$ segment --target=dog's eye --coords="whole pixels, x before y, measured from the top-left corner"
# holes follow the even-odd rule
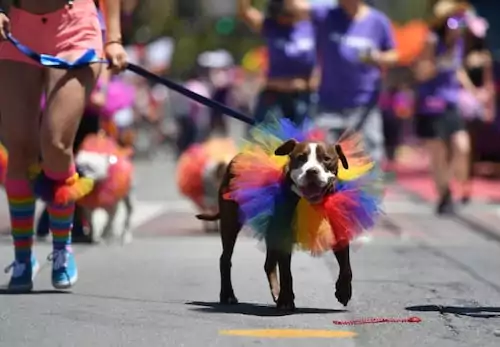
[[[308,155],[306,154],[302,154],[298,156],[297,155],[297,160],[300,162],[306,162],[308,159]]]
[[[332,160],[332,157],[331,157],[327,155],[326,154],[323,158],[324,161],[329,162]]]

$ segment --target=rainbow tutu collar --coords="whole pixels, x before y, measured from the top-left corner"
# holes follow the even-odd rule
[[[320,203],[312,204],[307,200],[298,196],[291,188],[291,183],[286,174],[286,167],[290,158],[286,156],[277,156],[273,153],[282,143],[290,139],[300,141],[321,141],[325,138],[323,133],[308,123],[299,128],[286,119],[266,121],[253,129],[249,140],[244,146],[241,154],[236,157],[232,165],[233,177],[224,198],[234,200],[239,204],[241,223],[250,228],[257,239],[265,241],[268,247],[288,251],[295,249],[306,251],[314,255],[320,255],[325,252],[342,248],[362,233],[373,228],[381,211],[380,207],[382,195],[381,180],[374,164],[363,149],[362,140],[359,134],[351,134],[339,142],[349,163],[349,170],[339,165],[338,179]]]

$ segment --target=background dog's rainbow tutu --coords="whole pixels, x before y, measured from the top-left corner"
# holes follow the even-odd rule
[[[205,169],[209,162],[224,162],[229,163],[236,154],[237,149],[233,141],[228,138],[213,138],[201,144],[196,144],[189,147],[180,157],[177,165],[176,174],[177,185],[180,192],[195,203],[200,210],[206,208],[203,198],[205,191],[203,180],[203,174]]]
[[[265,240],[268,246],[285,250],[297,249],[308,251],[314,255],[319,255],[326,251],[345,247],[352,240],[363,232],[373,227],[379,214],[382,191],[379,178],[369,157],[364,151],[361,138],[358,134],[346,135],[340,143],[349,163],[349,169],[345,169],[339,164],[338,180],[334,193],[328,194],[320,204],[312,204],[293,193],[286,181],[284,170],[289,160],[288,156],[275,156],[274,152],[283,142],[292,139],[300,141],[325,139],[322,133],[307,123],[301,128],[297,128],[289,120],[270,120],[254,128],[251,133],[251,140],[245,145],[242,153],[235,158],[232,170],[234,177],[231,181],[226,198],[235,200],[239,205],[243,224],[250,227],[258,239]]]

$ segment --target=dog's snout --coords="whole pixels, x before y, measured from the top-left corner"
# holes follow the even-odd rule
[[[310,168],[306,171],[306,175],[309,177],[315,177],[319,175],[319,171],[318,168]]]

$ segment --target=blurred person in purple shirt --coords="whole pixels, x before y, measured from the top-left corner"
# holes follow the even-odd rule
[[[458,180],[464,187],[467,179],[468,165],[468,159],[470,151],[470,140],[458,107],[458,98],[461,85],[469,83],[467,75],[462,66],[464,50],[463,30],[465,26],[465,5],[449,0],[440,0],[433,7],[433,21],[431,25],[432,29],[422,55],[418,58],[415,67],[415,76],[418,82],[417,97],[417,109],[415,117],[416,134],[423,140],[430,157],[435,184],[439,195],[436,211],[438,215],[454,213],[453,200],[450,184],[454,172]]]
[[[381,68],[392,66],[398,61],[390,20],[385,14],[369,6],[363,0],[338,0],[338,6],[312,5],[306,0],[285,0],[287,10],[306,18],[311,18],[316,32],[316,42],[321,75],[321,80],[319,88],[318,112],[316,119],[318,125],[329,130],[333,142],[347,129],[354,127],[362,132],[368,149],[376,162],[380,163],[384,156],[384,141],[381,112],[377,107],[381,80]]]
[[[301,124],[305,117],[309,115],[313,96],[317,84],[314,72],[316,61],[314,30],[311,22],[285,10],[284,5],[284,0],[269,0],[266,14],[251,5],[251,0],[238,0],[239,8],[239,15],[246,24],[255,32],[261,35],[265,41],[268,53],[269,65],[265,82],[258,98],[254,113],[255,121],[260,122],[270,115],[289,118],[297,124]]]
[[[496,114],[496,95],[493,65],[493,58],[486,41],[487,32],[489,25],[486,19],[474,14],[466,15],[467,28],[464,43],[464,69],[468,77],[463,84],[459,96],[459,107],[461,114],[465,121],[471,144],[471,153],[469,159],[468,181],[462,188],[462,203],[467,204],[470,200],[470,196],[472,192],[472,184],[474,173],[473,167],[475,162],[480,160],[489,161],[497,161],[498,155],[492,155],[496,151],[484,150],[483,143],[495,143],[491,139],[492,129]]]

